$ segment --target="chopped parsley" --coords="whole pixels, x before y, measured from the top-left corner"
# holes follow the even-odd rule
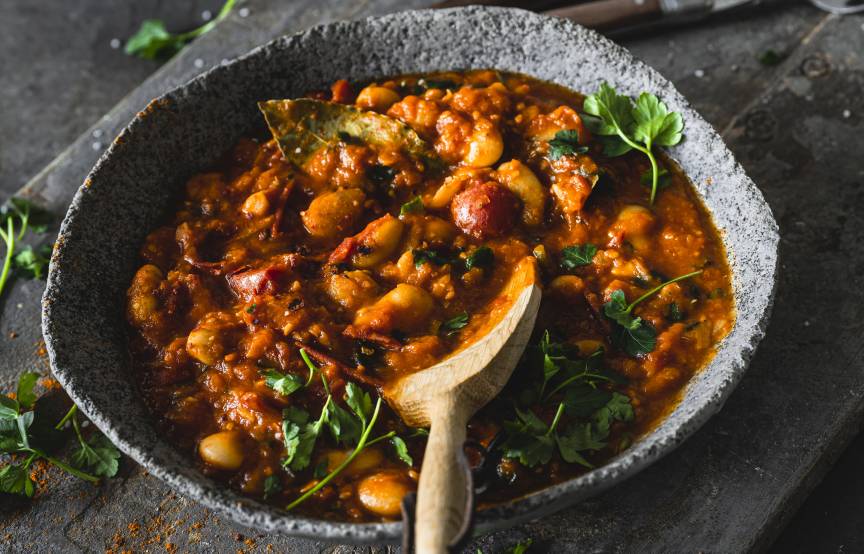
[[[494,252],[489,246],[481,246],[469,254],[465,259],[465,266],[466,270],[470,270],[475,267],[482,268],[490,268],[494,262]]]
[[[589,243],[582,245],[574,245],[566,247],[562,250],[561,267],[566,270],[572,270],[578,267],[591,264],[597,250],[596,246]]]
[[[554,138],[549,141],[549,156],[552,160],[556,160],[562,157],[587,153],[590,149],[586,146],[580,145],[580,137],[578,131],[574,130],[562,130],[557,132]]]
[[[400,215],[415,214],[415,213],[420,214],[424,213],[424,205],[420,197],[416,196],[409,201],[403,204],[400,209]]]
[[[453,335],[468,324],[470,316],[467,312],[462,312],[462,313],[454,317],[443,322],[439,330],[442,333],[446,336]]]
[[[617,346],[629,355],[635,357],[641,356],[652,352],[656,345],[657,332],[652,324],[639,317],[635,317],[631,314],[635,306],[670,284],[701,274],[703,270],[699,270],[669,280],[650,290],[628,305],[624,292],[620,290],[614,291],[603,307],[604,314],[613,324],[613,340]]]

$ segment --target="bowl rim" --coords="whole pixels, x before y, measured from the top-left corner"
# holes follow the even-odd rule
[[[676,420],[669,414],[656,428],[606,464],[580,476],[478,511],[476,532],[480,534],[539,517],[592,496],[637,473],[670,452],[718,411],[738,382],[764,333],[771,311],[777,280],[779,244],[778,226],[761,192],[744,172],[715,130],[694,111],[671,83],[620,46],[599,35],[572,22],[512,8],[470,6],[443,10],[412,10],[347,22],[335,22],[318,25],[296,34],[272,40],[231,61],[210,70],[158,97],[155,102],[183,93],[207,81],[217,71],[225,71],[271,53],[303,46],[304,37],[330,34],[338,30],[421,22],[429,19],[460,20],[467,18],[510,20],[509,25],[527,28],[531,25],[555,32],[589,39],[595,46],[595,54],[608,53],[644,80],[647,88],[662,90],[662,100],[682,113],[690,139],[695,135],[718,151],[711,156],[728,160],[735,182],[750,204],[749,209],[759,217],[761,245],[758,272],[765,280],[761,283],[733,283],[738,300],[738,286],[759,286],[762,303],[749,308],[755,312],[743,330],[738,323],[717,348],[717,353],[735,347],[727,366],[712,369],[717,383],[699,405],[675,408]],[[204,483],[183,469],[166,467],[134,441],[134,436],[116,422],[76,383],[74,356],[62,351],[61,330],[55,324],[57,312],[71,307],[65,307],[62,278],[67,231],[85,210],[79,210],[86,187],[114,158],[117,145],[141,123],[141,113],[122,132],[97,163],[73,199],[60,230],[43,299],[42,327],[50,363],[55,376],[86,416],[126,454],[179,492],[243,525],[292,535],[334,541],[347,540],[361,543],[394,542],[401,536],[401,522],[373,523],[349,523],[293,515],[279,509],[239,495],[214,482]],[[687,383],[685,393],[714,365],[714,360]],[[697,191],[712,219],[703,184]],[[737,279],[734,256],[729,263]],[[674,147],[669,156],[677,161]]]

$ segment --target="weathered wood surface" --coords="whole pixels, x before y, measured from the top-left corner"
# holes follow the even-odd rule
[[[861,131],[864,114],[864,17],[833,18],[806,6],[797,5],[738,18],[728,17],[687,28],[624,41],[627,46],[667,76],[719,130],[765,194],[781,226],[782,270],[772,324],[750,370],[721,413],[672,455],[610,492],[543,520],[479,539],[469,551],[500,552],[518,539],[533,537],[539,551],[695,551],[728,552],[765,548],[838,453],[861,428],[864,364],[861,358],[864,259],[862,215],[857,206],[864,204]],[[97,489],[53,472],[44,494],[26,509],[4,512],[0,524],[0,551],[37,551],[164,550],[169,543],[181,550],[207,551],[264,550],[265,544],[284,552],[354,552],[353,548],[261,534],[225,522],[181,497],[126,459],[119,477]],[[218,29],[199,40],[158,71],[87,131],[28,185],[25,192],[62,214],[102,146],[151,98],[211,66],[272,38],[322,21],[363,16],[408,6],[395,0],[366,2],[251,0],[246,18],[236,12]],[[38,303],[42,282],[18,282],[1,306],[0,333],[19,338],[0,341],[0,385],[5,391],[20,371],[46,366],[38,354]],[[768,48],[788,55],[778,66],[765,67],[756,58]]]

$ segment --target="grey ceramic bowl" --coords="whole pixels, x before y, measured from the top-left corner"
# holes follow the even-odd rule
[[[136,268],[138,248],[149,231],[171,210],[170,200],[189,176],[204,169],[260,123],[257,100],[294,97],[309,90],[322,88],[337,79],[361,80],[396,74],[456,69],[491,68],[524,73],[582,91],[594,91],[604,79],[629,95],[651,90],[684,116],[686,140],[670,153],[691,178],[722,232],[734,278],[737,322],[710,364],[690,382],[680,406],[654,430],[610,463],[580,477],[478,513],[479,534],[544,515],[592,495],[632,475],[668,453],[718,411],[743,374],[766,325],[772,301],[777,267],[778,228],[761,194],[714,131],[665,78],[604,37],[572,23],[517,10],[473,7],[455,10],[408,12],[354,22],[329,24],[274,41],[233,62],[218,67],[154,101],[132,121],[98,163],[76,195],[61,227],[43,300],[43,330],[54,374],[82,410],[121,450],[178,491],[244,525],[264,530],[340,541],[393,542],[400,536],[400,523],[366,524],[336,523],[296,516],[236,494],[197,472],[186,457],[164,441],[136,392],[124,335],[125,290]]]

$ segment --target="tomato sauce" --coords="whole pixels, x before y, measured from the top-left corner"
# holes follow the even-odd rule
[[[189,179],[166,223],[151,232],[141,249],[142,264],[128,290],[130,345],[144,398],[168,436],[205,473],[246,494],[284,507],[335,471],[358,443],[345,422],[336,431],[325,421],[304,464],[290,439],[308,440],[307,423],[291,423],[299,409],[314,423],[330,401],[353,417],[346,388],[356,385],[374,400],[390,381],[440,361],[482,330],[513,267],[526,256],[535,257],[542,276],[543,299],[533,341],[556,345],[552,361],[563,369],[538,396],[525,397],[543,378],[542,350],[532,345],[503,393],[473,418],[469,426],[470,459],[485,471],[481,506],[512,498],[575,476],[621,452],[675,406],[687,381],[705,365],[734,323],[734,305],[723,243],[685,174],[661,155],[662,185],[652,206],[643,176],[651,167],[639,151],[609,158],[584,124],[581,94],[524,76],[488,70],[384,79],[376,83],[340,83],[308,97],[377,112],[405,124],[425,142],[438,167],[408,156],[398,143],[384,147],[347,135],[322,142],[301,165],[287,160],[272,137],[245,138],[212,169]],[[293,510],[318,517],[357,522],[398,519],[401,496],[416,488],[425,441],[422,431],[409,429],[384,403],[370,438],[383,436]],[[514,405],[562,431],[584,425],[594,443],[574,447],[584,462],[568,462],[554,445],[549,460],[523,464],[503,422],[515,419]],[[615,337],[621,330],[606,310],[618,290],[629,303],[668,279],[698,271],[702,273],[663,287],[631,310],[653,332],[653,348],[632,354]],[[571,394],[614,394],[621,414],[585,414],[570,409],[566,386],[554,391],[563,374],[589,359],[610,376]],[[553,155],[550,144],[572,131],[564,152]],[[301,358],[303,348],[317,372]]]

